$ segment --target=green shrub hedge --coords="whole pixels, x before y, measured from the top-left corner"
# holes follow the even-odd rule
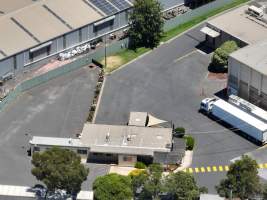
[[[227,41],[220,46],[220,47],[215,50],[213,55],[211,64],[212,66],[212,71],[217,72],[226,72],[227,70],[228,60],[229,54],[230,54],[235,51],[239,48],[236,42],[234,41]]]
[[[138,169],[146,169],[146,165],[142,162],[136,162],[134,167]]]
[[[191,136],[186,136],[186,149],[189,150],[193,150],[195,143],[195,139]]]

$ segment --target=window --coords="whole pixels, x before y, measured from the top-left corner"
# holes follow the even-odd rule
[[[87,150],[83,149],[78,149],[77,152],[79,154],[87,154]]]
[[[131,162],[132,161],[132,157],[130,156],[123,156],[123,161],[127,162]]]
[[[33,149],[33,152],[39,152],[40,151],[40,147],[35,146]]]

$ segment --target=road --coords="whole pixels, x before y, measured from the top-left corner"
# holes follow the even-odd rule
[[[177,126],[182,126],[186,128],[187,132],[195,137],[196,141],[196,146],[192,166],[227,165],[231,159],[241,154],[255,149],[257,146],[223,127],[202,114],[198,113],[199,104],[202,99],[207,96],[211,96],[222,89],[226,86],[226,81],[209,79],[207,70],[210,60],[210,56],[198,50],[199,43],[204,40],[204,35],[200,33],[200,26],[168,43],[164,44],[157,48],[152,52],[119,70],[107,77],[100,105],[96,119],[96,123],[119,124],[126,124],[129,116],[129,111],[143,111],[148,112],[162,119],[172,121]],[[215,193],[214,185],[218,183],[220,179],[224,177],[226,173],[217,173],[203,174],[199,173],[194,175],[199,183],[204,186],[208,187],[211,193]]]

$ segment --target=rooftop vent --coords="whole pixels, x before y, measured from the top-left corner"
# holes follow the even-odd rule
[[[106,135],[106,142],[107,144],[110,140],[110,135],[109,131]]]

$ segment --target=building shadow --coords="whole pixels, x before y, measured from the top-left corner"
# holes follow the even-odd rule
[[[220,90],[213,94],[215,95],[215,96],[226,101],[228,101],[227,88],[223,88],[225,89]]]
[[[204,41],[200,42],[197,46],[194,47],[201,51],[207,54],[209,54],[213,52],[214,50],[214,49],[206,45],[206,41]]]

